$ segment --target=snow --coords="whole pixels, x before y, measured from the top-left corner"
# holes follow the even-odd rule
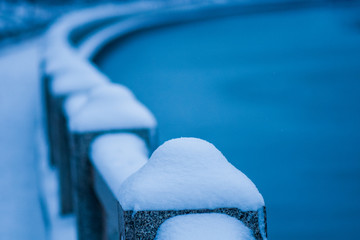
[[[109,82],[107,78],[99,72],[91,69],[86,69],[82,71],[68,71],[58,75],[54,76],[54,78],[51,82],[51,90],[53,95],[58,96],[71,94],[75,92],[81,91],[88,90],[92,88]]]
[[[34,136],[37,135],[34,126],[36,119],[36,100],[39,95],[37,87],[39,78],[38,65],[39,59],[37,46],[38,40],[22,44],[17,44],[7,48],[0,50],[0,80],[1,84],[0,91],[0,147],[1,151],[0,170],[1,179],[0,184],[1,193],[0,200],[0,239],[44,239],[45,235],[38,196],[38,190],[36,186],[37,176],[36,171],[35,150],[37,146]]]
[[[131,16],[135,16],[144,12],[149,12],[150,10],[154,10],[160,7],[165,4],[174,4],[172,3],[153,2],[155,3],[144,5],[133,9],[129,9],[125,12],[124,10],[123,14],[130,17],[129,19],[122,19],[108,26],[103,28],[87,37],[88,38],[83,39],[81,44],[78,49],[80,55],[90,59],[108,43],[113,40],[121,36],[123,36],[133,31],[142,27],[144,19],[132,19]]]
[[[106,84],[101,85],[94,88],[86,91],[80,91],[76,93],[69,95],[65,100],[63,107],[65,115],[70,119],[72,117],[86,104],[89,98],[93,99],[98,97],[102,98],[106,97],[122,99],[130,98],[131,99],[135,99],[135,97],[131,91],[126,87],[119,84],[116,84],[109,82]]]
[[[122,36],[124,36],[139,29],[144,28],[149,21],[147,18],[132,17],[110,25],[96,32],[90,37],[83,42],[79,49],[79,54],[84,57],[89,58],[89,59],[93,57],[107,44],[112,41]]]
[[[222,154],[216,147],[206,141],[195,138],[178,138],[166,142],[162,145],[154,152],[146,165],[124,182],[118,194],[119,200],[124,210],[132,210],[136,211],[145,210],[166,210],[171,209],[175,210],[186,209],[213,209],[226,207],[233,208],[238,208],[244,211],[257,210],[265,204],[262,196],[256,187],[247,176],[230,164]]]
[[[52,77],[51,84],[51,92],[56,96],[62,95],[66,95],[78,91],[85,90],[104,83],[109,82],[108,78],[96,69],[96,67],[86,59],[81,57],[75,51],[68,48],[60,52],[48,50],[47,52],[44,72]]]
[[[101,174],[114,194],[118,191],[123,181],[143,166],[147,162],[149,154],[146,144],[143,139],[134,134],[126,133],[120,133],[118,134],[108,134],[100,136],[94,140],[91,146],[90,156],[93,163],[96,168]]]
[[[45,53],[46,64],[45,65],[45,73],[52,75],[56,75],[56,74],[73,70],[78,71],[86,71],[93,67],[86,59],[81,57],[73,50],[69,47],[61,47],[54,49],[48,49]]]
[[[135,97],[133,93],[126,87],[120,84],[112,83],[108,83],[108,84],[101,86],[100,86],[93,90],[89,93],[89,99],[94,100],[92,101],[103,100],[109,98],[109,100],[115,99],[124,100],[135,100]]]
[[[98,6],[68,14],[58,20],[50,29],[47,33],[44,52],[45,66],[45,73],[53,76],[57,79],[53,82],[52,91],[57,95],[72,92],[83,87],[89,87],[89,85],[97,84],[100,80],[104,80],[106,78],[100,74],[91,63],[87,62],[86,58],[82,58],[76,49],[69,42],[69,38],[73,30],[73,29],[85,27],[85,25],[89,25],[109,19],[118,17],[122,15],[153,8],[157,6],[157,4],[151,3],[146,3],[136,2],[138,3],[122,4],[109,4],[102,6]],[[65,72],[65,76],[59,78],[58,74],[63,73]],[[79,78],[85,74],[84,79]],[[72,73],[76,71],[76,75]],[[75,81],[74,79],[80,79]]]
[[[126,87],[115,84],[108,84],[97,88],[89,92],[88,99],[85,104],[80,107],[77,112],[73,114],[69,120],[69,129],[74,132],[88,132],[121,129],[146,128],[156,128],[156,120],[152,114],[144,105],[137,101],[131,92]]]
[[[254,240],[254,238],[251,230],[245,226],[242,222],[237,219],[224,214],[214,213],[209,213],[207,214],[192,214],[176,216],[165,221],[159,228],[155,240],[217,240],[221,239],[230,240]]]

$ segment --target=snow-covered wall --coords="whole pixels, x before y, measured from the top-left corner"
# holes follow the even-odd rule
[[[43,70],[44,97],[51,162],[58,170],[62,213],[68,214],[75,210],[79,239],[100,239],[105,233],[109,238],[142,239],[154,239],[158,228],[167,219],[173,216],[191,213],[223,213],[233,217],[231,225],[234,229],[238,226],[248,230],[241,239],[266,239],[266,214],[264,200],[254,184],[239,170],[230,164],[216,147],[202,139],[188,138],[174,139],[163,144],[150,157],[150,153],[156,148],[157,121],[153,115],[126,86],[115,84],[97,69],[91,61],[92,57],[111,41],[132,32],[146,28],[171,23],[190,21],[195,19],[223,15],[214,10],[218,7],[233,9],[236,4],[224,2],[212,2],[181,5],[179,3],[167,4],[142,1],[126,4],[100,6],[67,15],[60,19],[48,32],[44,51]],[[157,238],[161,240],[165,233],[161,233]],[[98,221],[105,217],[107,221]],[[218,219],[211,219],[216,224]]]

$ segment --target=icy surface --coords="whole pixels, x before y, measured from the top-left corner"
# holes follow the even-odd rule
[[[125,181],[119,193],[120,202],[125,210],[133,210],[138,211],[142,210],[195,209],[212,209],[226,207],[235,207],[245,211],[250,210],[257,210],[264,205],[264,200],[254,184],[240,171],[230,164],[222,154],[211,144],[203,140],[194,138],[180,138],[171,140],[166,142],[155,151],[146,165]]]
[[[64,111],[65,115],[69,118],[70,117],[78,111],[86,102],[88,97],[85,91],[80,93],[71,95],[68,97],[66,99],[64,103]]]
[[[95,139],[91,146],[91,159],[97,169],[102,175],[114,194],[118,191],[123,181],[143,166],[146,162],[148,160],[149,152],[143,139],[142,139],[136,135],[128,133],[121,133],[119,134],[109,134],[103,135]]]
[[[207,214],[193,214],[176,216],[165,221],[159,228],[155,240],[217,240],[221,239],[228,240],[254,240],[251,230],[245,226],[242,222],[234,218],[224,214],[212,213]]]
[[[69,120],[69,126],[72,132],[87,132],[109,130],[120,129],[143,128],[154,128],[156,125],[156,120],[150,111],[142,104],[136,100],[131,92],[125,87],[120,85],[110,84],[95,89],[90,92],[88,96],[88,100],[80,108]]]

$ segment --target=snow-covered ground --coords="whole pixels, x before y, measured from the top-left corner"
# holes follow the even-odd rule
[[[36,170],[37,166],[36,155],[36,132],[37,118],[38,86],[39,77],[38,64],[39,57],[37,44],[39,40],[33,40],[29,42],[13,46],[7,49],[0,49],[0,147],[1,151],[0,168],[0,187],[1,191],[0,200],[0,239],[44,239],[44,224],[41,215],[39,197],[36,181],[37,181]]]

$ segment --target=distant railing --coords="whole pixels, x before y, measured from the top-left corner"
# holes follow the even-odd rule
[[[168,219],[179,215],[209,213],[219,213],[228,215],[240,221],[252,233],[251,239],[267,239],[266,210],[263,199],[253,183],[243,174],[231,165],[214,146],[200,139],[187,138],[168,141],[158,148],[156,120],[150,111],[138,101],[132,92],[124,86],[113,83],[97,69],[88,59],[94,56],[107,42],[134,31],[159,25],[170,24],[241,12],[247,7],[251,9],[256,8],[242,3],[222,4],[210,3],[181,6],[139,2],[134,4],[112,5],[72,14],[61,19],[50,29],[43,64],[43,89],[50,154],[50,163],[58,170],[61,208],[61,214],[76,214],[78,239],[155,239],[159,227]],[[96,29],[93,35],[91,29]],[[86,45],[86,50],[80,51]]]

